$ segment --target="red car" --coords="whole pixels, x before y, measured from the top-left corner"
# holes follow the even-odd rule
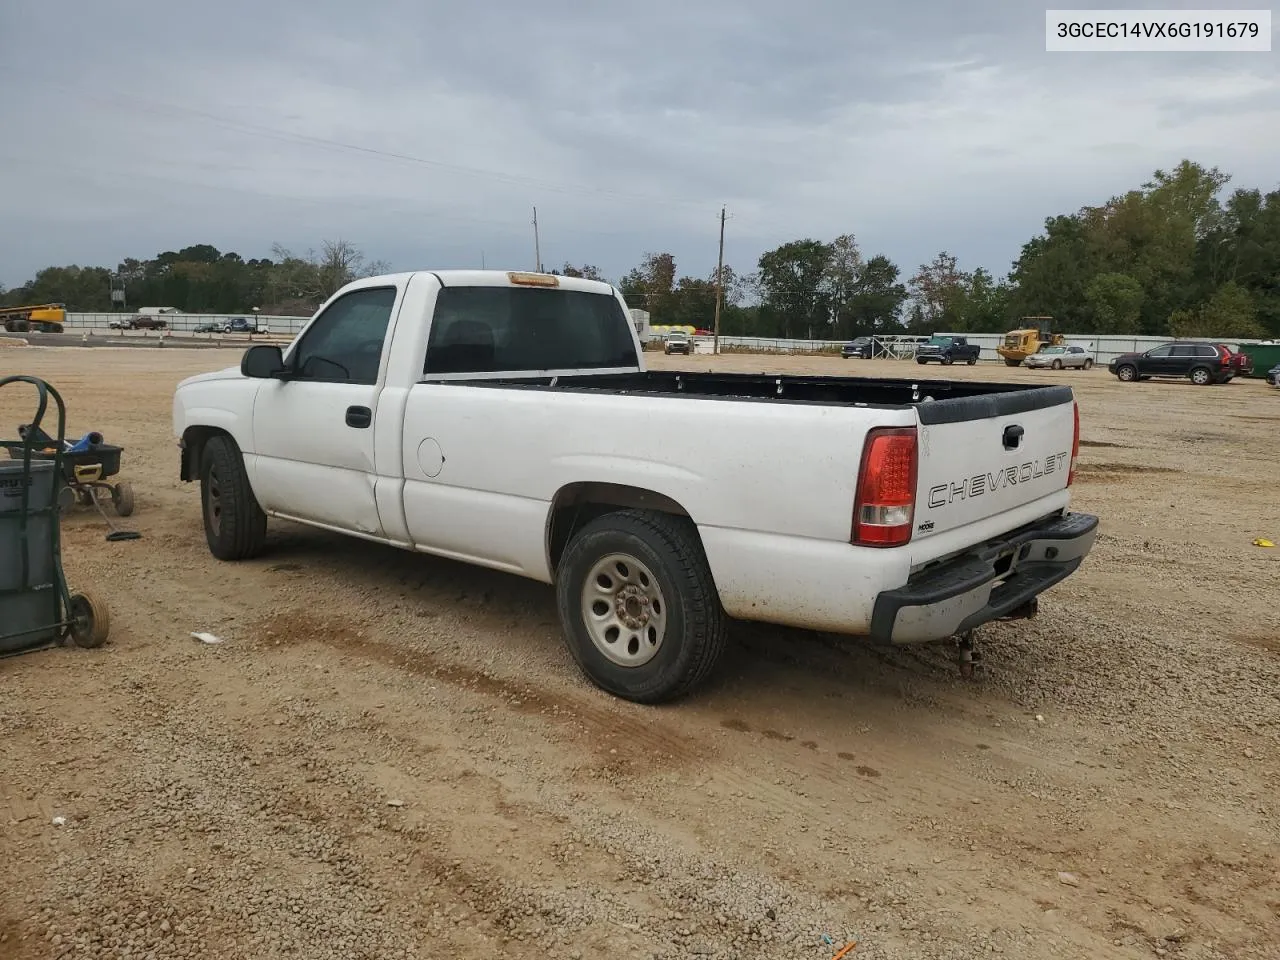
[[[1223,351],[1225,364],[1230,373],[1228,379],[1237,376],[1246,376],[1252,372],[1253,368],[1252,358],[1227,344],[1217,344],[1218,350]]]

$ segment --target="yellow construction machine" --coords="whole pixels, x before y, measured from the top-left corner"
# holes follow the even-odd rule
[[[1028,326],[1007,332],[1001,345],[996,348],[998,355],[1002,357],[1008,366],[1020,366],[1027,357],[1046,347],[1061,345],[1067,341],[1064,335],[1051,333],[1052,317],[1024,317],[1020,320],[1025,324],[1035,322],[1036,326]]]
[[[67,315],[64,304],[43,304],[30,306],[0,307],[0,326],[4,331],[12,333],[30,332],[61,333]]]

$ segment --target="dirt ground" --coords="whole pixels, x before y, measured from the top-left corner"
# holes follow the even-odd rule
[[[105,543],[102,519],[85,507],[64,522],[64,559],[72,587],[96,591],[111,603],[111,641],[99,650],[59,649],[0,660],[0,957],[170,958],[830,958],[854,940],[849,957],[1279,958],[1280,946],[1280,550],[1253,546],[1256,536],[1280,542],[1280,392],[1256,380],[1203,389],[1179,382],[1121,385],[1103,370],[1060,373],[954,367],[947,377],[1072,383],[1082,406],[1084,448],[1073,505],[1102,516],[1100,542],[1079,573],[1043,597],[1038,620],[983,628],[986,677],[963,681],[947,647],[885,651],[859,641],[743,624],[711,685],[683,703],[648,709],[609,698],[581,679],[559,638],[552,590],[530,581],[283,524],[273,525],[269,553],[253,563],[218,564],[205,548],[195,486],[179,483],[169,404],[180,377],[238,362],[238,351],[28,348],[0,351],[0,372],[42,375],[66,395],[72,436],[94,428],[127,448],[123,473],[137,488],[139,541]],[[667,358],[649,355],[652,365],[913,377],[925,371],[889,362],[758,356]],[[0,431],[11,437],[29,412],[29,397],[9,387],[0,395]],[[190,632],[211,631],[226,642],[204,646]]]

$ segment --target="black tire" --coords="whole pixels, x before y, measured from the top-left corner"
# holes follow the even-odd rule
[[[967,365],[976,365],[977,358],[972,358],[966,361]]]
[[[642,510],[627,510],[607,514],[585,525],[570,541],[558,565],[556,589],[560,617],[569,650],[587,678],[601,689],[632,702],[651,704],[675,699],[693,690],[711,674],[726,645],[727,623],[701,542],[691,521],[686,518]],[[585,619],[583,594],[594,566],[615,553],[635,558],[652,572],[666,606],[666,630],[653,657],[638,667],[614,664],[596,645]]]
[[[261,553],[265,544],[267,517],[258,504],[247,479],[242,456],[236,444],[230,437],[219,435],[209,439],[204,446],[200,470],[202,515],[209,549],[218,560],[231,561],[250,559]]]
[[[921,365],[925,365],[928,361],[924,358],[920,357],[916,357],[916,362]]]
[[[133,489],[130,483],[125,480],[116,484],[112,491],[112,501],[114,509],[118,516],[125,517],[129,516],[133,513],[135,506]]]
[[[1091,369],[1094,364],[1092,358],[1086,358],[1083,365],[1083,369],[1087,371]]]
[[[1116,371],[1117,378],[1123,382],[1135,382],[1138,378],[1136,367],[1129,364],[1125,364],[1118,367]]]
[[[1188,376],[1192,383],[1196,385],[1203,386],[1212,384],[1213,380],[1213,375],[1209,368],[1201,366],[1194,368],[1189,372]]]
[[[1061,370],[1063,366],[1061,360],[1056,359],[1052,361],[1051,368],[1054,370]]]

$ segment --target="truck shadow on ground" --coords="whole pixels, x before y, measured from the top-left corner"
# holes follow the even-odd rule
[[[528,679],[584,686],[561,635],[553,587],[506,573],[426,554],[414,553],[294,525],[272,527],[267,551],[253,563],[269,586],[276,578],[296,581],[323,592],[323,580],[330,577],[377,601],[378,607],[433,620],[433,630],[459,628],[452,644],[465,643],[475,631],[496,634],[521,663],[560,664],[549,674]],[[765,696],[774,707],[803,714],[815,699],[867,704],[885,701],[931,713],[971,700],[987,700],[991,694],[981,681],[961,680],[954,644],[946,643],[891,648],[860,637],[834,635],[751,622],[730,621],[730,643],[716,672],[690,699],[714,709],[717,701],[748,700]],[[492,657],[492,647],[470,651],[476,656]],[[378,609],[361,607],[355,616]]]

